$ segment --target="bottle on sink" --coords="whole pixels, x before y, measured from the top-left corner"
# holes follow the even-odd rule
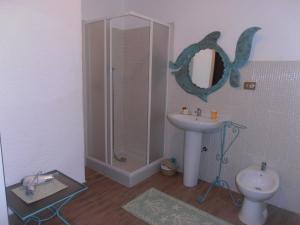
[[[187,107],[185,106],[183,106],[181,110],[181,114],[188,115],[190,115],[190,113]]]
[[[212,110],[211,113],[211,120],[213,121],[217,121],[218,119],[218,114],[216,110]]]

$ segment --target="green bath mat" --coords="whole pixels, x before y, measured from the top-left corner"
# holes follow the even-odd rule
[[[125,205],[122,208],[151,225],[233,225],[220,219],[179,200],[157,190],[152,188],[147,191]]]

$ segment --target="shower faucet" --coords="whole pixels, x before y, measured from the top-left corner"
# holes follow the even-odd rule
[[[265,171],[267,166],[267,163],[266,162],[262,162],[261,165],[261,171]]]
[[[203,111],[199,108],[198,107],[195,111],[196,116],[199,117],[201,116],[202,112]]]

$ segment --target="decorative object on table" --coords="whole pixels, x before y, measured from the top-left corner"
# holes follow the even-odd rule
[[[203,203],[206,199],[209,193],[213,187],[222,187],[227,189],[230,197],[231,197],[232,201],[236,207],[240,207],[241,205],[241,200],[239,199],[235,199],[233,196],[228,183],[226,180],[221,179],[221,176],[223,164],[227,164],[228,162],[228,157],[227,159],[226,154],[230,149],[231,147],[238,137],[239,135],[240,129],[246,129],[247,127],[243,125],[238,124],[231,121],[225,121],[223,124],[221,132],[221,144],[220,151],[221,152],[216,155],[216,160],[219,161],[218,170],[218,171],[217,175],[215,179],[210,185],[206,192],[202,195],[197,198],[198,203]],[[233,138],[226,148],[225,147],[226,132],[227,128],[232,128]]]
[[[161,170],[162,174],[168,176],[172,176],[176,174],[177,170],[176,159],[174,158],[170,158],[172,159],[164,159],[161,163]]]
[[[56,170],[43,175],[54,175],[54,179],[49,182],[54,182],[56,180],[67,187],[47,197],[33,203],[29,204],[26,203],[13,192],[13,190],[22,186],[22,183],[15,184],[6,188],[7,204],[10,210],[24,223],[21,224],[25,225],[31,222],[35,222],[40,225],[47,221],[51,220],[53,218],[58,217],[65,225],[70,225],[66,219],[61,215],[61,211],[64,206],[69,202],[77,195],[88,189],[85,185],[80,183],[60,172]],[[51,212],[50,216],[42,218],[43,213],[44,211]],[[37,193],[40,186],[48,184],[46,183],[35,186],[37,187],[33,195],[33,196]],[[23,189],[23,194],[26,196],[24,186]],[[26,197],[29,197],[32,195],[30,195]]]
[[[59,181],[53,177],[52,179],[42,183],[34,185],[35,189],[33,190],[35,191],[28,194],[27,185],[25,188],[23,185],[15,188],[11,191],[14,193],[26,203],[29,204],[38,201],[54,194],[62,190],[67,188],[67,185],[64,184]]]
[[[212,225],[233,225],[212,215],[188,204],[173,197],[159,191],[153,188],[152,188],[139,196],[122,207],[124,209],[135,216],[142,220],[151,225],[203,225],[207,224]]]
[[[25,176],[21,181],[22,184],[26,191],[26,195],[33,195],[36,187],[37,185],[45,183],[53,179],[55,179],[54,178],[53,174],[42,174],[42,172],[39,172],[35,175]]]
[[[233,87],[240,87],[240,74],[239,69],[243,67],[247,62],[249,58],[251,50],[253,37],[260,28],[258,27],[250,27],[243,32],[239,38],[236,49],[234,62],[231,62],[228,56],[222,48],[216,43],[220,36],[220,32],[216,31],[209,34],[202,40],[189,46],[182,51],[174,63],[171,61],[169,66],[175,76],[175,78],[180,87],[184,89],[188,93],[197,96],[206,102],[208,95],[220,89],[230,77],[230,85]]]

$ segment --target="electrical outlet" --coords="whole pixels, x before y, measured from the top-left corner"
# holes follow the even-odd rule
[[[256,82],[244,82],[244,89],[247,90],[255,90],[256,88]]]

